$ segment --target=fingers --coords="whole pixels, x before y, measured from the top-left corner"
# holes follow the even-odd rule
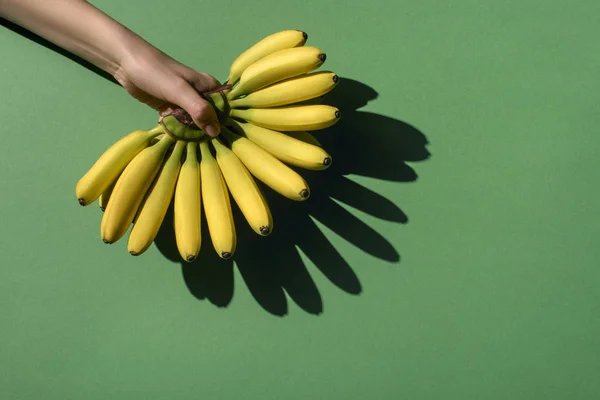
[[[219,83],[214,78],[210,79],[202,77],[201,78],[195,77],[190,81],[183,79],[176,85],[174,86],[167,100],[181,107],[190,114],[196,125],[210,136],[217,136],[220,132],[220,126],[217,115],[212,105],[205,100],[199,93],[219,86]]]

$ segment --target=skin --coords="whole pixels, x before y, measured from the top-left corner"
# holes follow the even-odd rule
[[[174,107],[181,107],[191,115],[196,125],[212,136],[220,134],[220,126],[214,108],[198,94],[221,86],[219,81],[210,75],[190,68],[173,59],[115,20],[85,0],[0,0],[0,16],[24,28],[85,59],[113,76],[132,97],[158,111],[161,116],[167,113]]]

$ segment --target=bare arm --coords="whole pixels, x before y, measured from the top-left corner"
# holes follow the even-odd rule
[[[161,113],[168,111],[172,106],[178,106],[186,110],[192,117],[198,126],[212,136],[218,135],[220,129],[216,114],[211,106],[197,93],[217,88],[220,84],[214,77],[190,68],[178,62],[156,48],[136,34],[85,0],[0,0],[0,16],[17,24],[67,50],[83,58],[112,75],[127,91],[130,95]]]

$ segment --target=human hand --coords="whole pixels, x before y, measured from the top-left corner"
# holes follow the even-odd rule
[[[111,74],[125,89],[133,97],[158,111],[160,115],[164,115],[174,108],[184,109],[190,115],[197,126],[211,136],[216,136],[221,132],[216,111],[199,93],[219,88],[220,84],[215,78],[208,74],[199,72],[180,63],[159,50],[130,30],[85,0],[54,0],[50,2],[46,0],[0,0],[0,15],[22,26],[60,46],[78,55]]]
[[[130,54],[122,59],[119,67],[114,74],[115,78],[132,97],[158,111],[162,117],[176,108],[182,108],[191,116],[197,126],[211,136],[217,136],[220,131],[220,127],[217,115],[212,105],[199,94],[217,88],[222,85],[211,75],[197,71],[184,65],[151,46],[148,46]]]

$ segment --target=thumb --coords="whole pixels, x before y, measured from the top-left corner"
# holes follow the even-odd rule
[[[196,91],[194,87],[184,80],[182,80],[182,83],[178,85],[168,98],[168,101],[181,107],[191,116],[196,125],[210,136],[215,137],[220,133],[220,126],[217,115],[211,104],[207,101]]]

